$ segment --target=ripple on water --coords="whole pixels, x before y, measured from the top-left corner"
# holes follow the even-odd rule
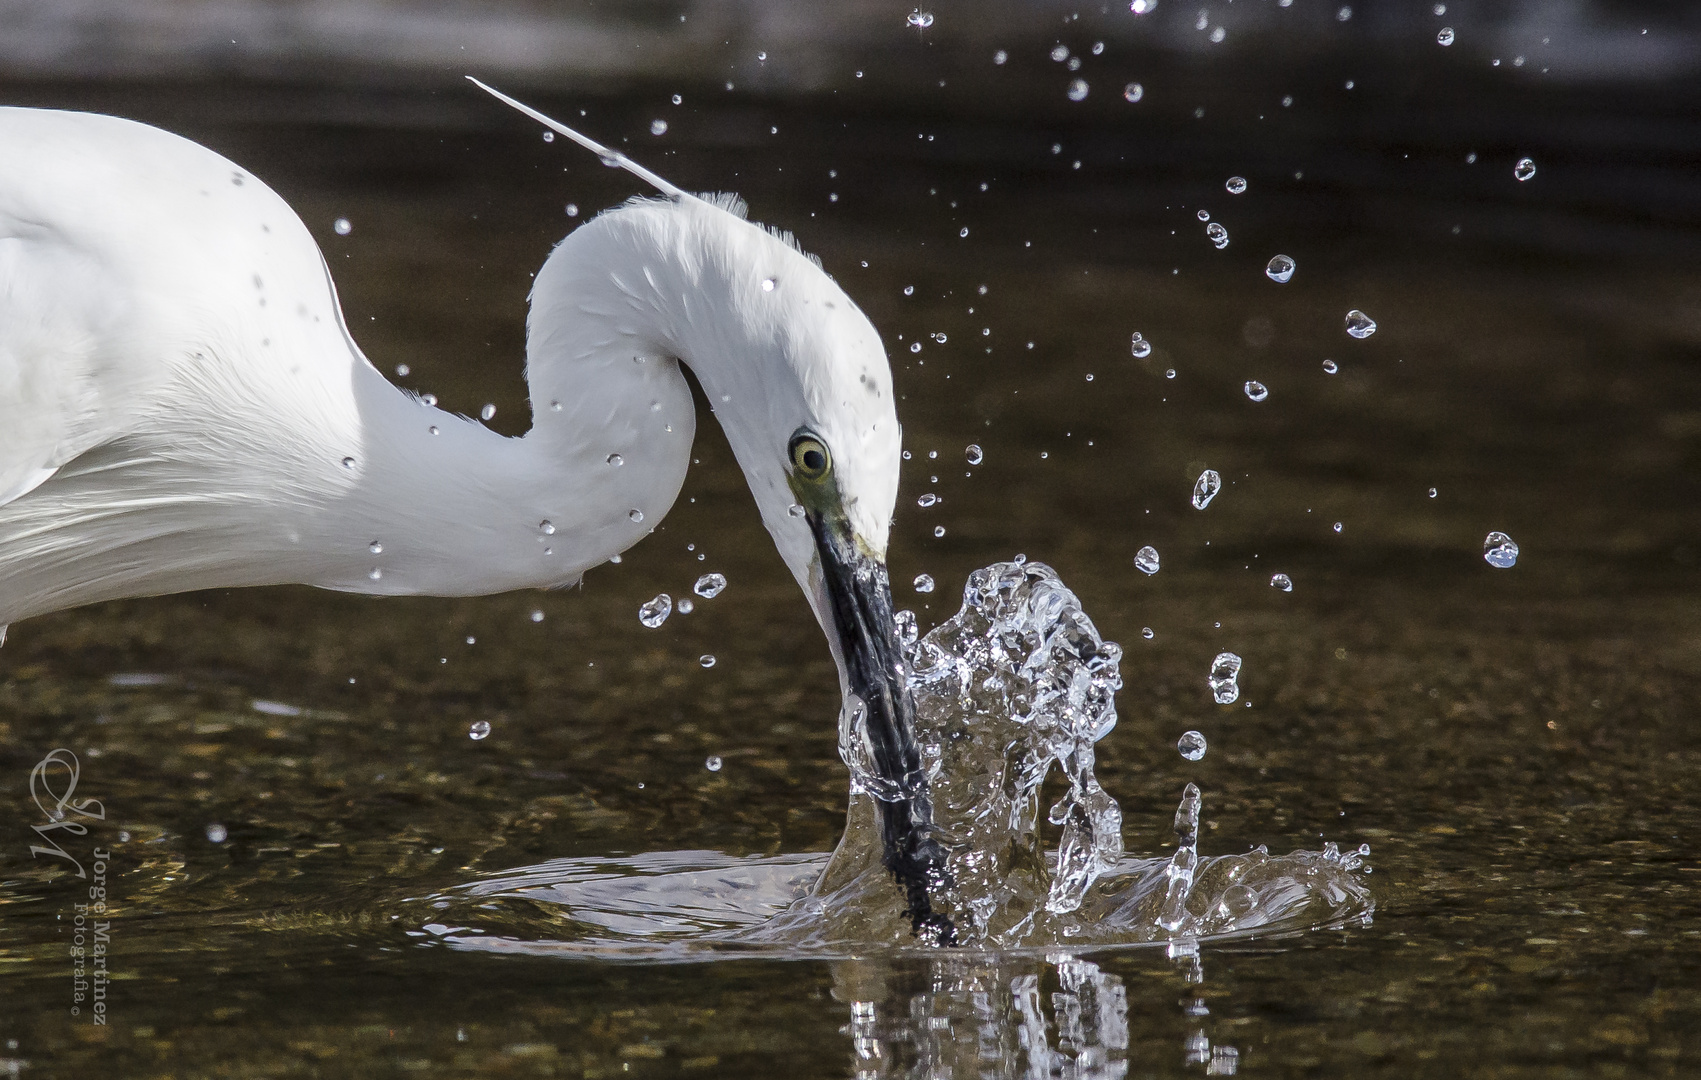
[[[937,834],[951,850],[951,883],[935,900],[953,919],[965,949],[1013,951],[1174,943],[1368,923],[1375,905],[1363,878],[1368,848],[1342,854],[1335,845],[1273,857],[1261,846],[1243,854],[1210,856],[1197,852],[1198,825],[1205,794],[1189,783],[1176,813],[1177,852],[1169,859],[1124,855],[1121,808],[1094,776],[1094,744],[1115,727],[1121,648],[1103,640],[1071,591],[1044,563],[997,563],[971,574],[959,613],[921,637],[908,611],[898,616],[917,707],[917,732],[930,782]],[[902,913],[903,897],[882,864],[872,777],[857,777],[841,842],[835,853],[739,857],[704,851],[558,860],[490,875],[430,898],[418,940],[462,949],[583,956],[682,957],[725,952],[838,957],[877,947],[920,950]],[[1041,786],[1056,765],[1069,788],[1045,816],[1063,831],[1056,850],[1044,849],[1039,819]],[[841,718],[853,743],[863,718],[853,708]]]

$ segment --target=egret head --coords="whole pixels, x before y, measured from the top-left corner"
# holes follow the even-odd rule
[[[533,389],[555,396],[551,372],[535,363],[541,351],[579,357],[606,375],[626,357],[673,356],[693,370],[740,464],[778,551],[807,596],[838,666],[844,705],[840,726],[841,750],[860,785],[879,800],[886,864],[905,888],[916,933],[938,943],[954,940],[950,920],[932,912],[928,890],[944,883],[946,851],[931,835],[931,805],[913,729],[914,707],[896,629],[885,560],[901,465],[901,440],[890,369],[878,332],[845,292],[788,235],[750,223],[736,198],[691,196],[611,150],[498,93],[497,97],[661,188],[667,198],[635,200],[582,226],[559,245],[535,280],[532,314]],[[658,456],[650,472],[670,503],[683,477]],[[588,402],[602,392],[581,385],[560,387],[560,396]],[[590,408],[606,419],[625,406],[613,397]],[[665,432],[689,423],[689,396]],[[622,368],[635,381],[643,364]]]

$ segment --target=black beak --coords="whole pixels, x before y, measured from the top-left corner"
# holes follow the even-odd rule
[[[866,706],[866,738],[877,782],[874,788],[883,837],[883,862],[905,892],[913,933],[926,944],[956,945],[956,930],[947,915],[934,911],[930,891],[948,887],[947,851],[932,835],[932,813],[926,777],[914,733],[914,702],[907,685],[907,667],[896,634],[887,568],[881,561],[861,552],[844,521],[830,522],[811,512],[810,519],[851,690]]]

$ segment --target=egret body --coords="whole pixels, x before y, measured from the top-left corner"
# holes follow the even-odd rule
[[[89,602],[186,590],[291,583],[380,595],[471,595],[569,584],[648,534],[672,506],[685,477],[696,416],[680,363],[691,367],[721,423],[769,532],[824,628],[847,694],[866,702],[868,753],[896,797],[885,803],[886,862],[906,886],[918,929],[949,938],[949,923],[930,913],[925,889],[942,867],[920,769],[883,563],[899,475],[900,440],[891,373],[877,331],[844,291],[788,237],[746,221],[735,198],[690,196],[562,126],[532,114],[663,187],[665,197],[635,200],[581,225],[554,249],[535,278],[527,327],[527,372],[534,426],[511,439],[393,387],[363,355],[345,325],[326,264],[307,228],[280,197],[247,171],[200,145],[140,123],[91,114],[0,107],[0,625]]]

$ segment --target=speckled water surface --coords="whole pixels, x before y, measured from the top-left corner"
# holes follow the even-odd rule
[[[1701,1070],[1701,723],[1701,316],[1694,116],[1679,100],[1366,64],[1275,75],[1153,62],[1137,106],[1119,99],[1126,72],[1101,73],[1076,112],[1043,54],[1021,69],[1043,109],[966,95],[859,100],[848,75],[813,94],[767,99],[668,85],[540,101],[690,188],[741,191],[757,219],[793,229],[887,335],[909,450],[890,556],[896,597],[928,626],[955,611],[968,572],[1019,552],[1057,567],[1106,637],[1124,644],[1119,727],[1098,746],[1098,778],[1122,805],[1129,852],[1166,856],[1183,785],[1203,789],[1202,854],[1370,844],[1370,925],[1203,946],[1008,957],[980,953],[642,962],[456,949],[430,899],[485,877],[559,860],[707,851],[737,857],[829,852],[843,827],[847,779],[836,752],[836,682],[823,640],[767,539],[719,430],[704,423],[684,495],[651,538],[571,591],[465,599],[360,599],[294,587],[125,601],[16,624],[0,655],[0,1073],[47,1076],[1683,1076]],[[429,91],[300,90],[277,84],[29,84],[6,100],[123,112],[191,135],[249,167],[295,205],[326,248],[355,337],[378,367],[509,434],[526,429],[522,329],[529,275],[567,228],[639,189],[448,79]],[[105,808],[86,836],[55,835],[92,875],[99,848],[108,892],[106,1024],[73,1000],[75,917],[88,888],[39,845],[30,769],[61,746],[80,762],[76,794]],[[723,573],[726,591],[648,630],[638,605]],[[1206,677],[1221,651],[1243,657],[1237,702],[1215,704]],[[1483,559],[1491,530],[1520,547],[1509,570]],[[1189,498],[1207,467],[1223,486],[1203,512]],[[1200,762],[1175,750],[1189,729],[1209,741]],[[1364,340],[1345,332],[1354,308],[1378,325]],[[1285,285],[1265,275],[1277,253],[1298,267]],[[1135,568],[1144,545],[1161,554],[1156,575]],[[541,909],[530,932],[569,926]],[[1200,210],[1231,239],[1215,248]]]

